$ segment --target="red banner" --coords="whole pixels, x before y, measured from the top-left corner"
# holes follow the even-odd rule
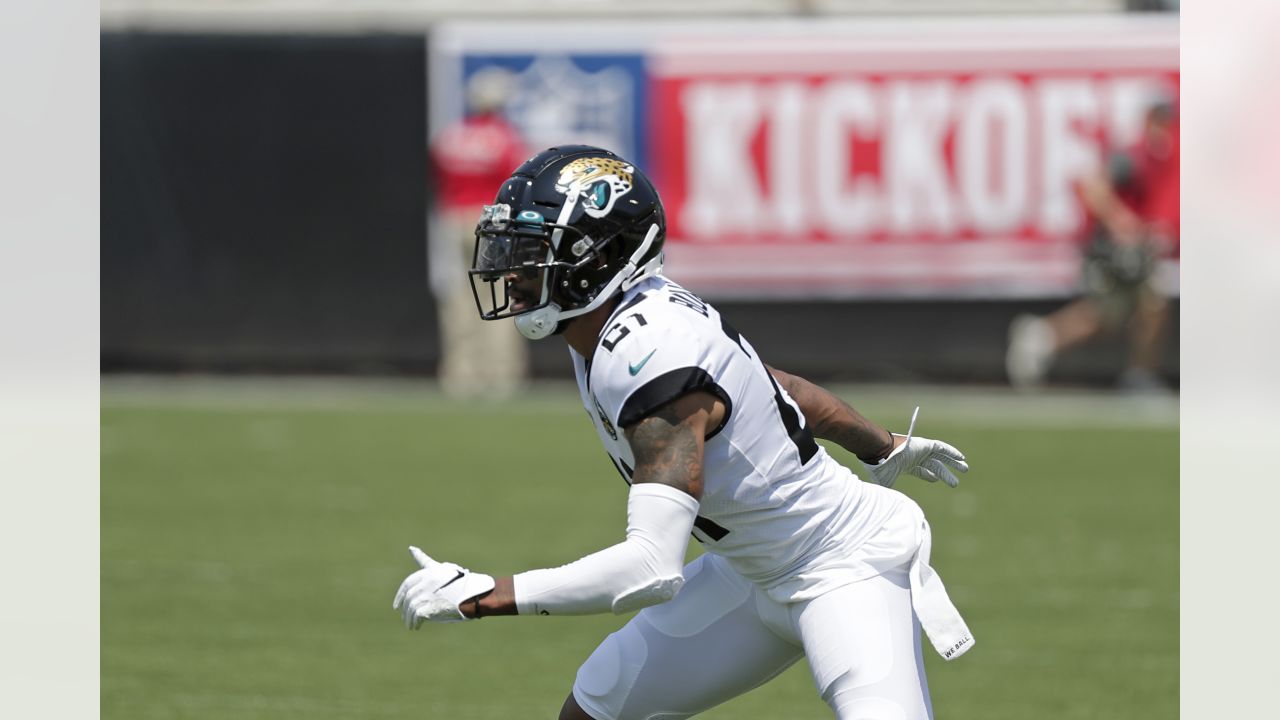
[[[1086,222],[1076,189],[1080,178],[1098,169],[1108,149],[1126,147],[1138,138],[1146,111],[1154,101],[1176,99],[1179,75],[1176,23],[1029,21],[1000,22],[870,23],[806,32],[687,34],[658,41],[651,57],[651,160],[669,216],[668,253],[671,276],[711,295],[852,296],[1034,296],[1067,293],[1077,280],[1079,238]]]

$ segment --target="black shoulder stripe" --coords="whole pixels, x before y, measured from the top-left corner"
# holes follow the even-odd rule
[[[720,320],[723,333],[736,343],[745,354],[750,358],[751,354],[746,349],[743,343],[741,334],[726,320],[723,314],[720,314]]]
[[[777,381],[765,365],[766,374],[775,390],[775,402],[786,431],[799,453],[802,465],[807,464],[818,451],[819,447],[807,425],[802,425],[800,416],[794,408],[784,400],[781,390]]]
[[[726,406],[724,421],[705,438],[710,439],[722,430],[732,411],[732,404],[729,396],[704,369],[693,367],[686,367],[669,371],[651,380],[631,394],[625,402],[619,415],[619,427],[627,428],[652,414],[658,409],[679,398],[696,391],[706,391],[718,397]]]

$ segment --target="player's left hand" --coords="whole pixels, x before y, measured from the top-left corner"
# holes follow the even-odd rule
[[[905,437],[905,441],[900,443],[885,460],[869,467],[874,480],[885,487],[892,487],[898,476],[906,473],[931,482],[941,481],[950,487],[956,487],[960,481],[954,472],[965,473],[969,469],[964,456],[959,450],[944,442],[913,436],[914,428],[919,410],[918,406],[914,412],[906,436],[895,435],[895,437]]]
[[[421,568],[407,577],[400,586],[393,602],[393,609],[401,609],[406,627],[417,630],[423,621],[447,623],[469,620],[459,608],[460,603],[493,590],[496,582],[491,576],[472,572],[453,563],[443,563],[435,561],[418,548],[410,545],[409,550]]]

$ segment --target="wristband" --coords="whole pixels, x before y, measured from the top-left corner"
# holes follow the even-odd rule
[[[860,455],[858,457],[864,464],[871,465],[877,464],[888,458],[891,455],[894,448],[894,436],[892,432],[886,431],[888,435],[887,447],[876,455],[869,458],[864,457]]]

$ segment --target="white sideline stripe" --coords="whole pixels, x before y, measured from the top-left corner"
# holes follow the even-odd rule
[[[1007,387],[915,385],[834,385],[830,389],[872,420],[892,429],[904,429],[914,407],[921,406],[919,425],[921,435],[929,436],[929,424],[934,421],[986,427],[1049,427],[1074,428],[1091,427],[1111,429],[1138,428],[1176,428],[1179,424],[1179,403],[1177,394],[1166,396],[1135,396],[1109,390],[1056,389],[1023,395]]]
[[[323,377],[205,376],[168,376],[110,375],[102,378],[101,404],[103,408],[175,408],[213,410],[286,410],[400,412],[415,414],[449,414],[464,408],[470,410],[489,408],[508,414],[575,414],[583,412],[576,387],[569,381],[540,381],[509,400],[468,401],[443,396],[435,382],[423,379]],[[1178,397],[1136,397],[1108,391],[1057,389],[1023,396],[1003,386],[869,385],[838,384],[829,388],[872,420],[893,429],[905,425],[914,406],[921,405],[920,426],[924,436],[933,422],[989,427],[1175,428],[1179,423]]]
[[[565,401],[577,398],[577,391],[567,382],[535,383],[509,400],[466,400],[450,398],[441,392],[437,383],[426,379],[402,378],[371,378],[332,376],[224,376],[108,375],[101,379],[101,407],[106,408],[170,408],[203,410],[326,411],[399,412],[411,414],[450,414],[462,410],[500,409],[507,414],[583,411],[580,405]]]

